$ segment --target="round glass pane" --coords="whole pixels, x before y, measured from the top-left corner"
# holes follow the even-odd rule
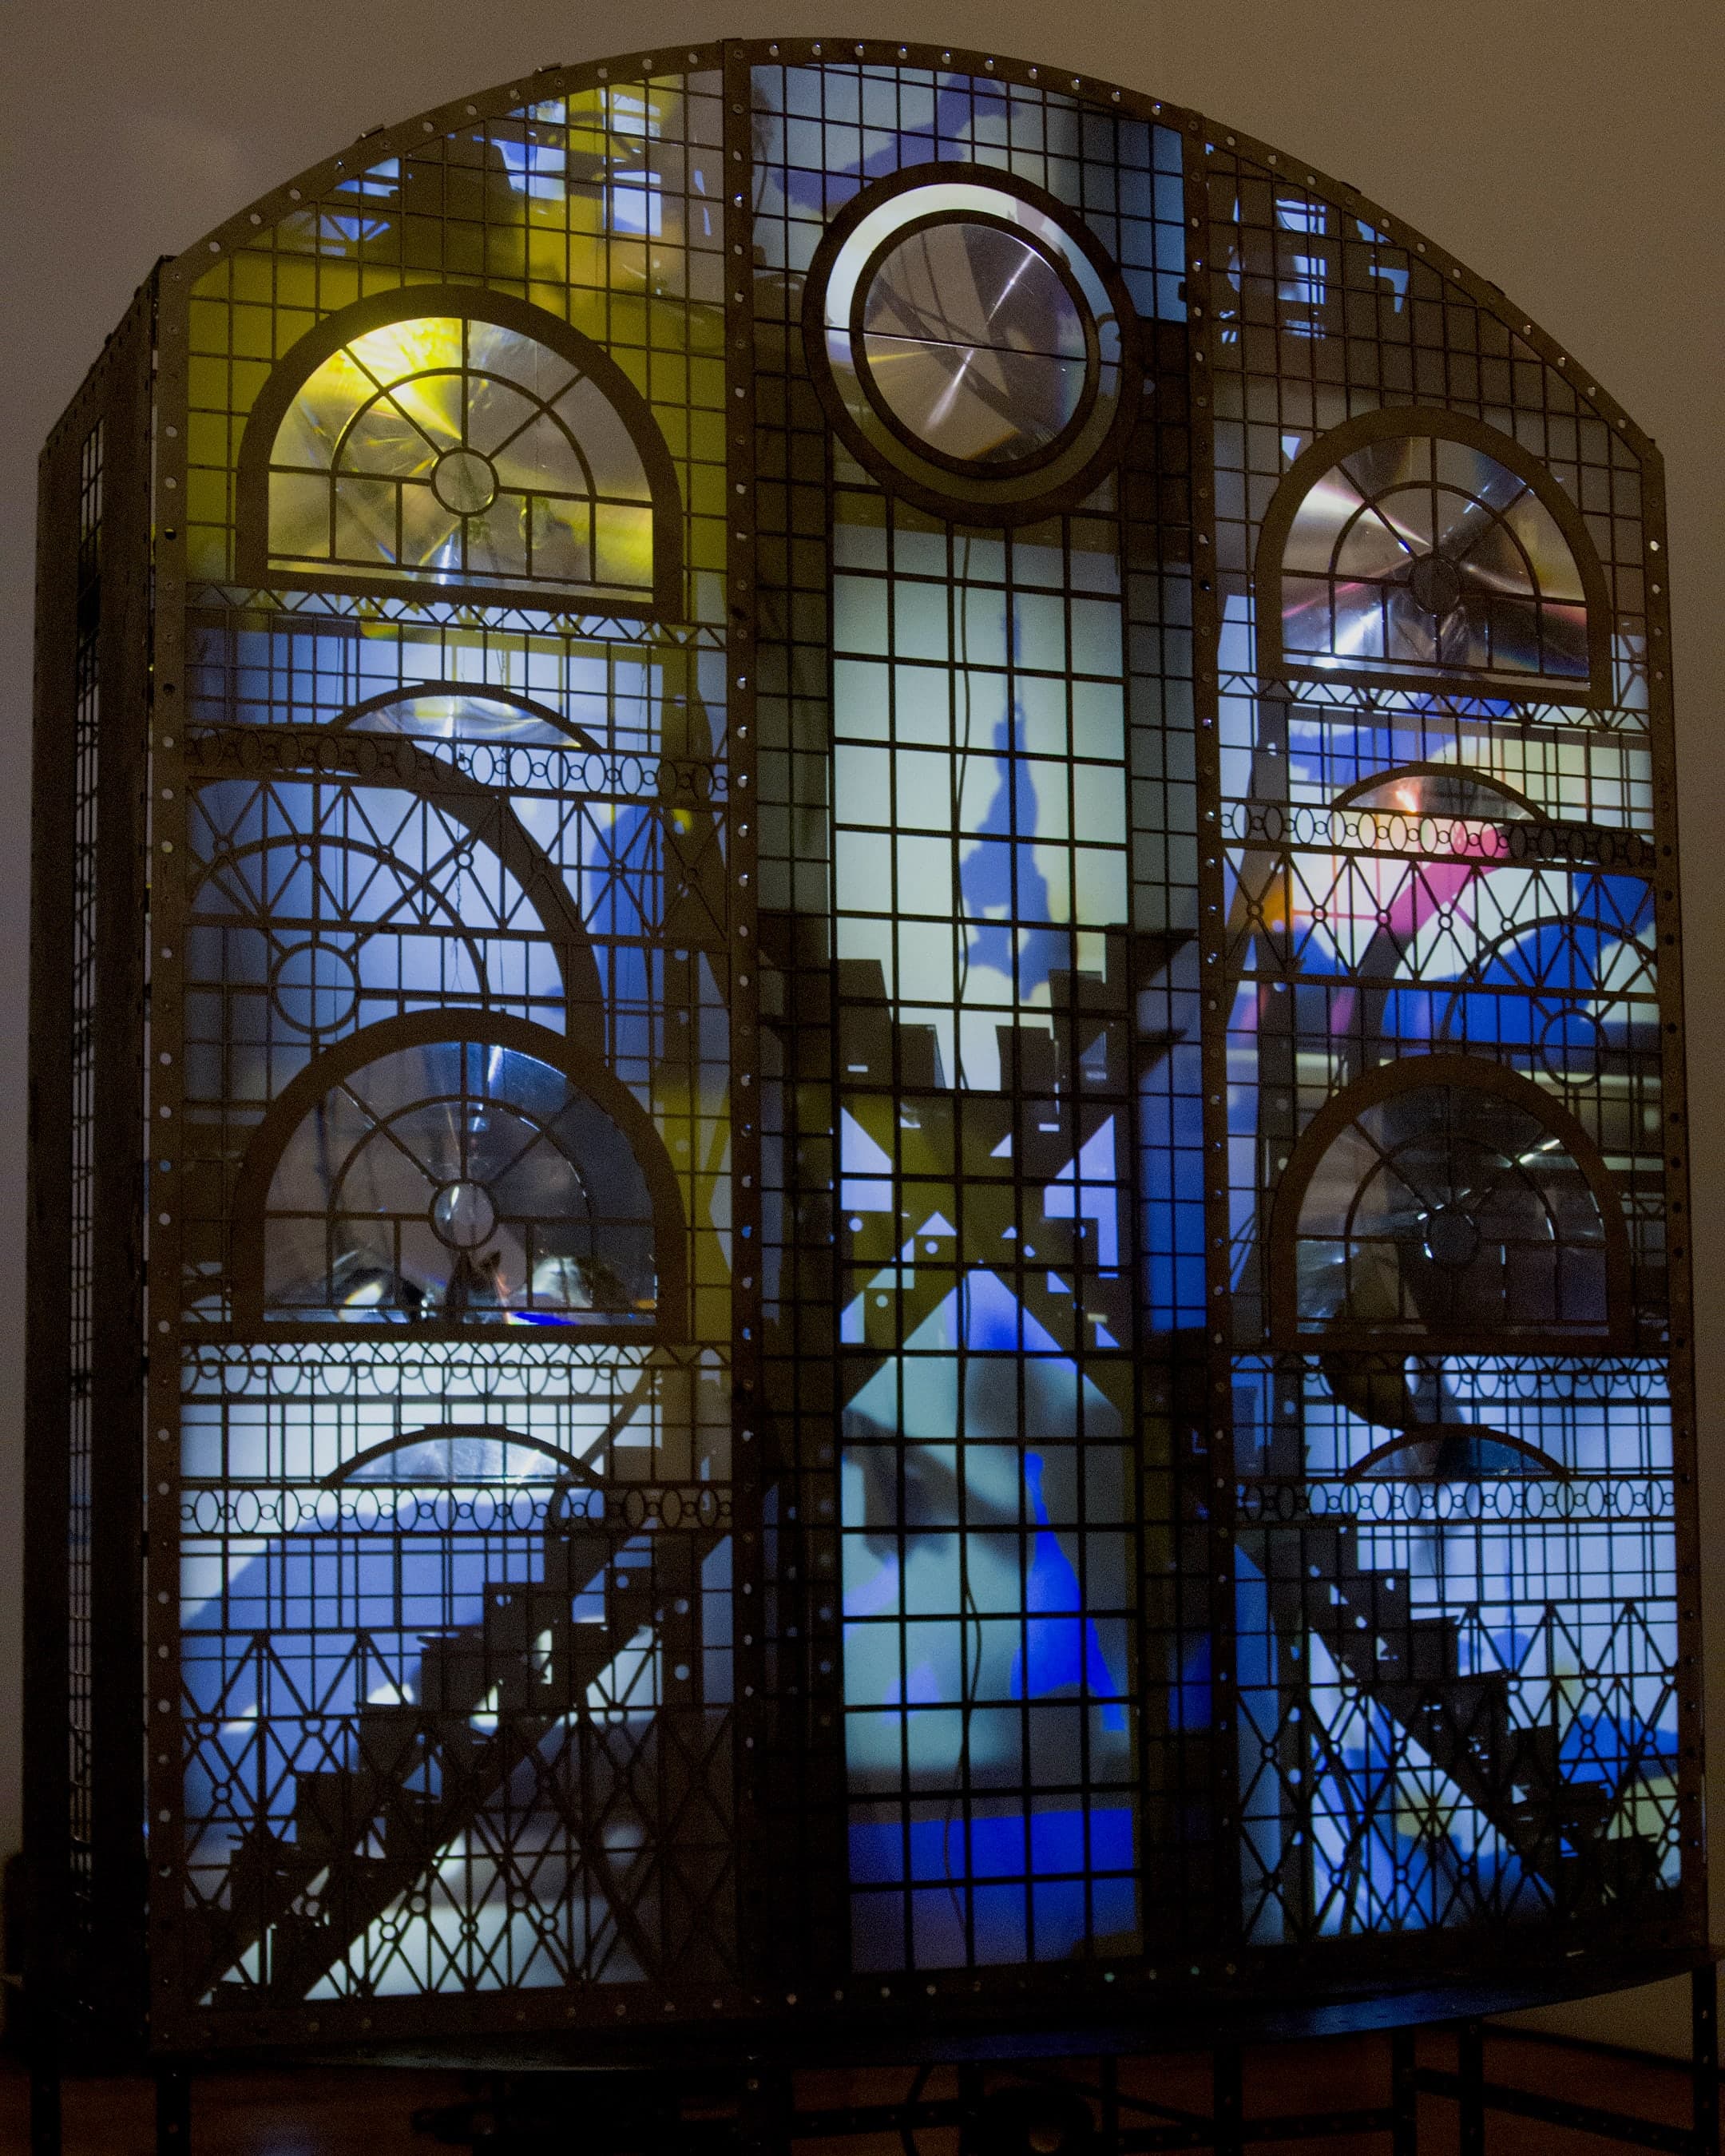
[[[1457,1207],[1440,1207],[1427,1214],[1423,1225],[1425,1251],[1434,1262],[1448,1269],[1460,1269],[1471,1264],[1480,1250],[1481,1237],[1475,1219]]]
[[[1409,574],[1409,586],[1415,603],[1428,613],[1439,616],[1447,615],[1460,602],[1464,589],[1461,574],[1453,563],[1440,554],[1424,555],[1414,562]]]
[[[497,1219],[496,1209],[485,1184],[465,1178],[446,1183],[436,1194],[430,1209],[432,1223],[439,1236],[456,1248],[469,1249],[480,1243],[493,1232]]]
[[[294,1026],[306,1032],[319,1032],[346,1024],[356,1008],[359,985],[353,962],[348,953],[325,944],[306,942],[292,947],[281,956],[275,970],[271,989],[277,1010]]]
[[[887,411],[910,435],[947,459],[1005,465],[1037,454],[1055,441],[1078,418],[1091,369],[1091,345],[1080,303],[1050,259],[1014,232],[981,220],[953,219],[917,228],[883,256],[860,299],[861,353],[872,386]]]
[[[464,516],[480,513],[490,506],[497,493],[497,476],[490,462],[478,452],[468,447],[453,448],[439,458],[432,474],[432,488],[446,509]]]

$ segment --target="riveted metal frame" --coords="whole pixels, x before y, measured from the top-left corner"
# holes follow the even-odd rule
[[[1243,1774],[1237,1688],[1236,1542],[1239,1486],[1234,1451],[1233,1382],[1234,1316],[1230,1263],[1232,1235],[1229,1183],[1228,1028],[1233,990],[1226,965],[1226,886],[1222,845],[1219,647],[1221,617],[1215,562],[1214,388],[1215,354],[1214,309],[1207,305],[1209,222],[1204,120],[1188,115],[1183,126],[1192,377],[1194,694],[1196,721],[1205,1268],[1207,1300],[1204,1421],[1210,1571],[1216,1892],[1219,1919],[1233,1931],[1223,1944],[1240,1951],[1240,1854],[1237,1832]]]
[[[1138,1964],[1046,1965],[983,1980],[970,1972],[880,1985],[850,1985],[839,1895],[816,1881],[817,1907],[807,1925],[786,1925],[785,1851],[818,1851],[829,1866],[840,1845],[825,1831],[835,1798],[836,1631],[815,1614],[831,1562],[836,1479],[830,1461],[790,1445],[773,1414],[764,1357],[762,1097],[773,1076],[759,1001],[763,929],[759,905],[757,706],[765,582],[757,511],[761,378],[752,275],[751,70],[757,63],[819,64],[820,41],[757,42],[663,55],[663,65],[720,69],[724,87],[727,729],[734,806],[725,856],[732,1057],[733,1515],[755,1620],[739,1604],[736,1846],[747,1980],[711,2001],[670,1992],[651,2011],[558,1994],[336,2002],[247,2014],[226,2024],[192,1997],[170,1855],[182,1831],[175,1720],[180,1645],[174,1604],[141,1595],[134,1552],[143,1503],[158,1523],[172,1520],[178,1488],[180,990],[187,770],[182,708],[188,593],[182,507],[190,289],[211,257],[244,240],[262,218],[477,115],[499,115],[652,62],[594,64],[541,74],[384,132],[278,191],[165,269],[156,327],[153,646],[144,634],[152,520],[136,462],[136,516],[112,527],[130,596],[115,614],[115,679],[131,681],[136,719],[149,696],[151,751],[104,810],[104,857],[140,865],[115,878],[111,1041],[116,1099],[146,1079],[151,1260],[142,1375],[136,1330],[114,1326],[105,1682],[116,1739],[111,1822],[116,1871],[136,1889],[136,1748],[125,1739],[138,1659],[126,1645],[146,1625],[153,1865],[148,2005],[162,2049],[292,2048],[618,2028],[657,2055],[677,2031],[852,2028],[904,2050],[932,2032],[1015,2029],[1020,2035],[1061,2017],[1095,2023],[1158,2014],[1157,2000],[1197,1971],[1217,2013],[1235,2002],[1325,1985],[1385,1984],[1422,1970],[1478,1977],[1494,1969],[1502,1939],[1489,1933],[1342,1939],[1253,1950],[1236,1928],[1240,1894],[1237,1648],[1233,1633],[1240,1491],[1233,1449],[1226,1026],[1235,983],[1228,979],[1217,642],[1220,633],[1211,384],[1225,272],[1211,255],[1207,158],[1221,134],[1199,116],[1107,85],[972,50],[828,41],[827,56],[973,74],[1056,90],[1177,131],[1185,145],[1207,1313],[1193,1417],[1202,1445],[1214,1730],[1209,1794],[1214,1867],[1211,1936]],[[63,1377],[64,1234],[54,1212],[64,1170],[64,927],[40,895],[52,891],[69,784],[62,748],[39,716],[36,888],[29,1546],[33,1859],[44,1922],[68,1908],[61,1761],[64,1691],[54,1661],[65,1604]],[[1640,460],[1645,488],[1656,896],[1664,1054],[1681,1670],[1681,1910],[1647,1944],[1690,1948],[1704,1935],[1697,1548],[1677,884],[1661,480],[1656,452],[1601,391],[1582,393]],[[57,435],[53,498],[45,489],[39,713],[64,697],[64,435]],[[69,421],[102,398],[144,439],[151,319],[146,307],[126,327]],[[1414,249],[1480,306],[1512,321],[1493,290],[1352,192],[1308,174],[1310,183]],[[116,1155],[111,1219],[131,1279],[142,1232],[136,1162]],[[113,1960],[111,1995],[137,2023],[146,2005],[141,1961]],[[140,936],[149,884],[147,971],[155,998],[146,1033]],[[1515,331],[1555,367],[1568,360],[1527,323]],[[172,1586],[171,1534],[151,1553],[152,1581]],[[111,387],[123,357],[130,403]]]
[[[1668,1301],[1663,1357],[1669,1385],[1676,1538],[1677,1649],[1673,1672],[1680,1738],[1675,1777],[1681,1873],[1670,1915],[1649,1920],[1646,1935],[1672,1945],[1707,1938],[1701,1708],[1700,1584],[1692,1316],[1692,1276],[1689,1253],[1686,1080],[1683,1064],[1674,724],[1672,717],[1663,459],[1654,442],[1570,353],[1512,305],[1497,287],[1359,190],[1246,134],[1205,122],[1207,157],[1219,183],[1227,184],[1239,160],[1351,218],[1506,330],[1522,351],[1569,386],[1578,413],[1597,421],[1626,449],[1637,470],[1645,552],[1640,562],[1624,565],[1645,619],[1645,730],[1653,770],[1651,833],[1626,854],[1624,863],[1634,874],[1652,871],[1660,957],[1657,988],[1661,1040],[1666,1219],[1669,1224]],[[1230,275],[1216,243],[1227,236],[1219,219],[1211,240],[1207,300],[1212,314],[1213,358],[1221,356],[1221,314],[1233,305]],[[1590,636],[1598,637],[1598,611],[1589,605]],[[1580,560],[1599,560],[1591,543]],[[1210,230],[1211,202],[1201,212]],[[1583,857],[1596,857],[1583,838]]]
[[[39,501],[37,670],[33,759],[25,1499],[26,1842],[30,2016],[37,2030],[110,2056],[138,2037],[142,1975],[141,1789],[136,1681],[141,1652],[139,1429],[142,1218],[141,1046],[146,1024],[141,944],[147,896],[142,749],[151,695],[151,362],[157,288],[144,286],[44,452]],[[99,457],[100,522],[80,555],[80,460]],[[83,1312],[74,1339],[74,1269],[80,1274]],[[85,949],[74,949],[73,916],[81,907]]]

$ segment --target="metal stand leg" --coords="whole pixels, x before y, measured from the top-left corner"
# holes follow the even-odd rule
[[[191,2144],[192,2074],[185,2066],[166,2065],[157,2067],[156,2076],[156,2156],[189,2156]]]
[[[1486,2112],[1484,2097],[1484,2046],[1482,2025],[1477,2021],[1471,2020],[1463,2024],[1458,2034],[1458,2156],[1484,2156],[1486,2140]]]
[[[1118,2093],[1118,2060],[1111,2053],[1104,2056],[1100,2063],[1101,2118],[1101,2156],[1120,2156],[1120,2125]]]
[[[1392,2156],[1417,2156],[1418,2123],[1416,2070],[1416,2030],[1399,2028],[1391,2034],[1391,2072]]]
[[[49,2015],[29,2013],[29,2145],[31,2156],[62,2156],[62,2108],[60,2063],[58,2030]],[[26,1994],[27,2014],[30,2004]]]
[[[755,2057],[746,2060],[738,2120],[740,2145],[744,2156],[789,2156],[792,2094],[789,2074]]]
[[[1214,2156],[1244,2156],[1242,2055],[1237,2044],[1218,2043],[1213,2052],[1213,2126]]]
[[[1718,2156],[1720,2147],[1720,2091],[1718,2063],[1717,1969],[1712,1963],[1692,1973],[1692,2124],[1697,2156]]]

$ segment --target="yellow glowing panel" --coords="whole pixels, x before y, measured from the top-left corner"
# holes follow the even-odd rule
[[[652,490],[639,446],[610,400],[568,357],[515,329],[487,321],[438,314],[388,324],[357,336],[312,371],[279,424],[270,462],[270,553],[277,566],[404,574],[463,586],[549,583],[636,598],[653,590]]]

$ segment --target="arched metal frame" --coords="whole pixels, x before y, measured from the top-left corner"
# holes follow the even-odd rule
[[[515,1446],[539,1455],[554,1462],[563,1476],[588,1489],[603,1489],[603,1478],[581,1460],[548,1441],[499,1424],[451,1422],[424,1426],[364,1448],[323,1478],[323,1486],[332,1489],[343,1486],[361,1477],[364,1468],[420,1443],[477,1440]]]
[[[562,717],[544,703],[511,688],[449,679],[425,678],[382,690],[348,706],[328,723],[330,732],[344,733],[361,731],[361,721],[373,711],[396,705],[440,697],[506,706],[567,737],[572,745],[592,752],[600,752],[600,744],[588,732]]]
[[[244,1334],[281,1340],[329,1340],[357,1347],[354,1325],[265,1318],[264,1229],[271,1183],[289,1141],[320,1101],[347,1075],[397,1050],[470,1041],[520,1053],[558,1070],[616,1124],[644,1174],[652,1209],[660,1293],[652,1327],[582,1326],[583,1342],[674,1342],[687,1338],[688,1258],[685,1218],[676,1174],[650,1116],[603,1062],[578,1043],[501,1013],[433,1012],[410,1014],[359,1029],[306,1065],[272,1101],[249,1145],[234,1188],[231,1276],[236,1327]],[[415,1337],[473,1339],[484,1327],[434,1321],[410,1327]],[[407,1332],[405,1322],[389,1332]]]
[[[1394,1334],[1384,1323],[1328,1320],[1320,1326],[1302,1322],[1297,1307],[1297,1252],[1303,1208],[1312,1182],[1330,1148],[1365,1110],[1411,1093],[1442,1087],[1471,1090],[1519,1107],[1548,1129],[1581,1172],[1597,1209],[1602,1234],[1606,1294],[1606,1323],[1591,1336],[1576,1327],[1542,1329],[1537,1322],[1510,1331],[1406,1331],[1404,1337],[1409,1353],[1461,1354],[1555,1352],[1621,1354],[1634,1343],[1630,1247],[1620,1194],[1594,1138],[1565,1106],[1517,1070],[1472,1055],[1411,1055],[1382,1065],[1332,1096],[1307,1125],[1276,1187],[1267,1243],[1271,1332],[1275,1343],[1284,1349],[1353,1348],[1382,1352]]]
[[[555,612],[676,620],[683,614],[683,506],[670,453],[640,393],[608,352],[565,321],[506,294],[477,287],[415,284],[361,300],[331,316],[299,341],[273,371],[248,417],[237,469],[238,572],[251,586],[444,601],[464,588],[459,582],[401,572],[372,573],[277,564],[270,547],[270,478],[276,434],[296,394],[320,365],[366,332],[416,318],[449,317],[491,322],[545,345],[590,380],[608,400],[640,455],[651,492],[653,571],[651,604],[594,586],[592,591],[556,580],[514,586],[501,581],[481,587],[485,605],[515,604]]]
[[[1529,796],[1496,776],[1455,763],[1422,762],[1400,765],[1358,780],[1335,795],[1332,805],[1338,810],[1355,806],[1366,796],[1405,779],[1430,779],[1462,783],[1502,798],[1516,814],[1544,823],[1544,813]],[[1450,812],[1421,812],[1441,814]]]
[[[198,742],[199,778],[204,784],[236,778],[261,780],[270,777],[352,780],[412,792],[466,827],[495,854],[538,913],[562,972],[572,1011],[598,1012],[604,1000],[591,938],[564,880],[547,854],[495,791],[417,747],[410,737],[357,732],[352,722],[371,708],[403,698],[393,692],[357,706],[326,728],[216,728],[206,732]],[[417,693],[448,693],[431,688]]]
[[[1476,687],[1476,694],[1588,707],[1612,701],[1611,602],[1599,557],[1582,512],[1547,470],[1512,437],[1466,413],[1420,406],[1385,405],[1364,413],[1317,438],[1285,473],[1264,516],[1256,551],[1257,665],[1260,675],[1286,680],[1419,690]],[[1435,664],[1416,670],[1392,663],[1321,665],[1284,650],[1282,588],[1285,549],[1296,516],[1313,486],[1350,454],[1368,445],[1403,438],[1455,441],[1491,456],[1526,484],[1558,526],[1581,580],[1587,622],[1588,678],[1564,679],[1507,669],[1482,670]]]
[[[1373,1448],[1345,1471],[1343,1482],[1358,1482],[1385,1471],[1393,1471],[1399,1457],[1404,1457],[1420,1442],[1440,1441],[1445,1438],[1467,1440],[1476,1435],[1476,1425],[1457,1422],[1417,1426]],[[1480,1430],[1477,1435],[1527,1460],[1528,1471],[1566,1482],[1574,1481],[1572,1471],[1526,1440],[1495,1430]],[[1406,1471],[1405,1479],[1411,1481],[1435,1481],[1439,1471],[1423,1467]]]
[[[1620,876],[1648,882],[1654,865],[1651,843],[1630,829],[1571,823],[1552,817],[1525,793],[1491,772],[1455,763],[1423,761],[1373,772],[1340,790],[1330,803],[1329,823],[1343,823],[1336,852],[1345,854],[1351,826],[1357,824],[1367,852],[1384,844],[1387,830],[1412,841],[1395,850],[1410,874],[1445,863],[1467,870],[1471,881],[1504,870],[1563,870],[1575,876]],[[1370,1015],[1362,1040],[1371,1037],[1387,1004],[1416,984],[1395,978],[1406,927],[1398,932],[1382,919],[1356,965],[1363,1006]],[[1478,806],[1456,809],[1368,804],[1366,798],[1406,780],[1461,785],[1480,796]],[[1494,944],[1480,944],[1467,970],[1447,986],[1451,1006],[1468,994],[1494,957],[1553,916],[1510,923]],[[1243,874],[1235,885],[1234,926],[1238,932],[1250,911],[1248,880]],[[1491,850],[1472,842],[1495,829],[1498,839]],[[1436,1028],[1436,1039],[1451,1038],[1447,1016]],[[1504,807],[1501,820],[1489,814],[1494,801]],[[1268,852],[1263,858],[1273,871],[1277,857]]]

